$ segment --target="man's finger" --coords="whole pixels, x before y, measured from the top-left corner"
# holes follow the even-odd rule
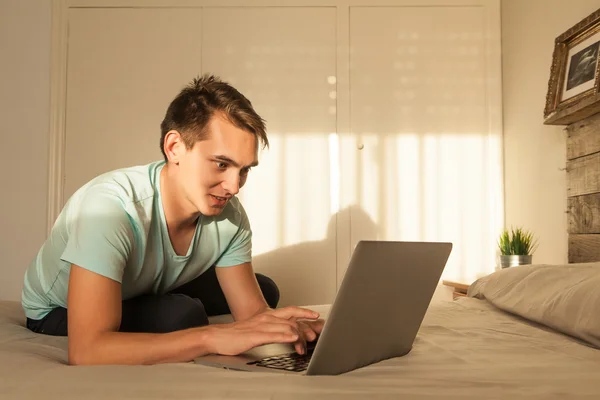
[[[323,329],[325,321],[323,319],[319,319],[315,321],[305,321],[306,324],[310,326],[310,327],[317,335],[321,333]]]
[[[251,347],[255,347],[260,345],[276,343],[294,343],[298,341],[299,336],[296,334],[292,334],[281,332],[257,332],[255,336],[254,345]]]
[[[272,311],[272,315],[282,318],[288,319],[292,318],[301,319],[316,319],[319,317],[319,313],[308,309],[294,306],[290,306]]]
[[[278,317],[272,314],[268,315],[262,316],[262,320],[261,325],[268,324],[282,324],[291,326],[294,330],[299,331],[299,326],[297,321],[293,318],[289,319]]]
[[[261,324],[258,328],[258,331],[265,332],[275,332],[292,333],[295,335],[300,335],[301,333],[299,327],[295,324],[283,319],[279,319],[279,320]]]
[[[303,332],[303,328],[304,328],[302,323],[299,323],[299,333],[298,340],[295,344],[295,349],[297,353],[302,355],[306,354],[306,347],[307,349],[305,333]]]
[[[306,323],[300,322],[299,327],[302,333],[305,340],[310,342],[314,341],[317,335],[317,334],[312,327],[310,323]]]
[[[306,353],[306,346],[303,342],[297,341],[295,344],[295,349],[298,354],[303,355]]]

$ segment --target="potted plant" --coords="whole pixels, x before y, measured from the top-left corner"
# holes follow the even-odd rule
[[[537,247],[537,241],[532,233],[520,227],[515,229],[511,228],[511,231],[504,229],[499,238],[498,245],[500,252],[500,262],[501,268],[505,268],[513,266],[532,264],[532,256]]]

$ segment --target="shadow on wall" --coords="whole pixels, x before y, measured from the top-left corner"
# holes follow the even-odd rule
[[[279,306],[329,304],[333,302],[336,292],[337,254],[338,220],[351,220],[352,234],[353,238],[368,239],[376,239],[378,235],[378,226],[363,209],[356,205],[351,205],[332,215],[328,223],[326,237],[322,240],[305,242],[280,248],[254,257],[253,262],[256,271],[273,279],[279,287],[281,295]],[[347,235],[349,241],[351,236]]]

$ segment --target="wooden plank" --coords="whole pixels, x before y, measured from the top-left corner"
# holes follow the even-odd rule
[[[567,141],[567,159],[569,160],[598,152],[600,152],[600,113],[599,113],[578,122],[572,124],[567,127],[568,136]]]
[[[455,289],[455,291],[460,292],[466,293],[470,285],[468,284],[452,281],[448,280],[444,280],[442,281],[443,285],[451,287]]]
[[[600,193],[593,194],[568,198],[568,233],[573,234],[585,234],[600,233]]]
[[[454,291],[452,295],[453,300],[463,297],[467,297],[467,296],[466,292],[458,292]]]
[[[600,93],[596,93],[585,98],[575,104],[560,111],[552,113],[544,120],[544,124],[549,125],[568,125],[586,118],[599,112],[600,112]]]
[[[568,258],[568,262],[572,263],[593,262],[600,261],[600,234],[569,234]]]
[[[578,196],[588,194],[600,192],[600,153],[595,153],[583,157],[568,161],[567,164],[567,193],[568,197]]]
[[[594,114],[578,121],[572,121],[567,128],[568,135],[567,144],[567,182],[568,204],[568,230],[569,234],[568,249],[568,259],[570,263],[600,261],[600,192],[600,150],[600,114]]]

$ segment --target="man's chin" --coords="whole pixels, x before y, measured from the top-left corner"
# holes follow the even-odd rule
[[[221,214],[223,212],[224,208],[211,206],[207,207],[202,210],[201,211],[202,214],[208,216],[217,216]]]

